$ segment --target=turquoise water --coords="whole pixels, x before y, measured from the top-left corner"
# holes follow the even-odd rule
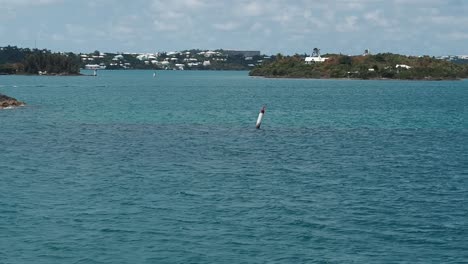
[[[0,92],[26,102],[27,107],[0,111],[0,263],[434,263],[468,263],[468,81],[436,82],[262,79],[248,77],[246,72],[214,72],[162,71],[153,79],[151,71],[100,71],[98,77],[0,76]],[[268,106],[261,130],[254,129],[259,109],[264,103]]]

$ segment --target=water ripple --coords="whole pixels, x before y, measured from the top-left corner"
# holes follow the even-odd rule
[[[468,179],[468,136],[465,115],[466,81],[446,90],[444,83],[394,82],[353,82],[250,79],[242,73],[185,73],[173,78],[145,81],[141,71],[120,73],[103,73],[99,78],[9,79],[2,80],[4,92],[35,105],[18,111],[0,112],[1,127],[0,186],[0,262],[11,263],[382,263],[462,263],[467,259]],[[270,102],[262,129],[254,129],[258,98]],[[13,89],[11,83],[22,84]],[[42,85],[40,93],[34,91]]]

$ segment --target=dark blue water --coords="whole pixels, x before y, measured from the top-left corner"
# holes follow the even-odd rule
[[[0,111],[0,263],[310,263],[468,263],[468,81],[436,82],[308,80],[249,78],[246,72],[159,72],[155,79],[150,71],[100,71],[98,77],[54,77],[0,76],[0,92],[27,102],[27,107]],[[268,106],[261,130],[254,128],[259,109],[264,103]]]

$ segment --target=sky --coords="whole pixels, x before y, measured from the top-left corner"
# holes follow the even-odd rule
[[[366,48],[372,53],[389,52],[410,55],[468,55],[468,0],[189,0],[0,0],[0,47],[9,45],[27,48],[45,48],[53,51],[90,52],[97,50],[104,52],[155,52],[194,49],[210,50],[218,49],[259,50],[264,54],[310,54],[314,48],[318,48],[324,53],[362,54]]]

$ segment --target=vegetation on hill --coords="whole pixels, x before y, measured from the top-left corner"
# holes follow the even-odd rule
[[[457,64],[427,56],[419,57],[414,57],[388,53],[381,53],[381,54],[362,56],[352,56],[332,54],[323,55],[329,59],[320,63],[306,64],[303,56],[298,55],[285,57],[280,54],[277,55],[275,60],[256,67],[250,71],[250,76],[278,77],[295,78],[346,78],[369,79],[381,79],[385,78],[390,79],[419,80],[434,80],[451,79],[468,78],[468,66]]]
[[[18,48],[13,46],[8,46],[6,47],[0,48],[0,74],[37,74],[42,73],[52,75],[74,75],[79,74],[80,66],[80,58],[72,53],[53,53],[49,50],[29,49]]]

